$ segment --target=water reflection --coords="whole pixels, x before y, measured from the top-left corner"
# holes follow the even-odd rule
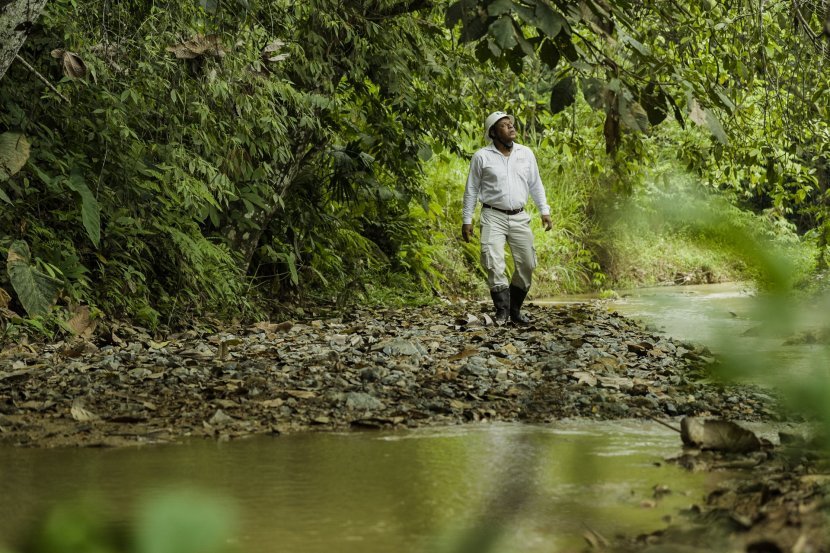
[[[109,516],[127,520],[138,497],[162,493],[174,487],[195,487],[216,492],[238,507],[241,532],[234,538],[239,550],[249,552],[395,552],[459,551],[458,545],[476,534],[482,519],[497,537],[495,552],[555,552],[583,545],[582,533],[589,528],[606,535],[652,531],[665,526],[664,518],[698,501],[717,476],[688,473],[660,462],[681,449],[677,435],[658,425],[629,421],[611,423],[564,422],[551,426],[484,425],[394,433],[311,434],[273,438],[259,438],[232,443],[196,442],[187,445],[118,450],[40,450],[0,449],[0,499],[0,533],[6,544],[45,509],[61,500],[83,493],[99,496],[109,508]],[[653,487],[666,484],[676,492],[655,501]]]

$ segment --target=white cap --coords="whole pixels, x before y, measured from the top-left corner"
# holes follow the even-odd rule
[[[515,120],[513,116],[501,111],[497,111],[492,113],[486,118],[484,126],[484,137],[486,143],[492,142],[492,139],[489,135],[490,128],[498,121],[504,118],[510,118],[511,124],[515,124]]]

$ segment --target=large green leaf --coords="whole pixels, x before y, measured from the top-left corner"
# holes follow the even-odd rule
[[[514,21],[513,21],[516,40],[524,55],[532,56],[536,53],[531,43],[526,39],[522,30],[520,26]]]
[[[510,12],[513,6],[512,0],[492,0],[487,6],[487,11],[489,15],[494,16],[499,16]]]
[[[462,1],[458,1],[453,4],[447,9],[445,17],[445,24],[448,28],[452,29],[458,22],[462,20],[463,12],[463,5]]]
[[[20,133],[10,132],[5,132],[0,135],[0,181],[7,179],[21,170],[28,160],[30,152],[30,146],[28,141],[24,135]]]
[[[514,30],[514,24],[512,19],[508,16],[502,16],[490,25],[489,32],[495,39],[497,45],[503,50],[508,50],[514,47],[517,43]]]
[[[473,42],[478,40],[487,34],[490,18],[473,17],[471,18],[464,18],[464,23],[461,38],[461,42]]]
[[[555,69],[559,61],[560,57],[559,49],[556,46],[552,41],[547,39],[543,41],[539,51],[539,58],[551,69]]]
[[[506,53],[508,64],[515,75],[520,76],[524,68],[524,59],[525,55],[521,47],[518,45]]]
[[[81,208],[82,222],[89,237],[95,246],[98,247],[100,242],[100,211],[98,203],[95,197],[84,181],[83,176],[77,172],[73,172],[67,182],[68,187],[79,195],[81,202]]]
[[[728,145],[728,138],[718,118],[709,108],[704,109],[706,125],[719,142],[725,145]]]
[[[605,97],[605,84],[599,79],[592,77],[582,79],[582,89],[583,95],[586,101],[593,109],[597,110],[604,109],[606,104]]]
[[[572,41],[570,36],[569,36],[564,33],[560,33],[555,40],[560,52],[564,55],[567,60],[573,63],[580,59],[580,55]]]
[[[555,114],[562,111],[573,103],[575,99],[576,93],[575,85],[573,77],[568,76],[561,79],[555,84],[552,90],[550,103],[551,107],[551,112]]]
[[[19,301],[29,316],[36,316],[48,312],[60,287],[60,282],[46,274],[39,271],[31,266],[31,255],[27,242],[18,240],[12,243],[7,256],[7,270],[12,286],[17,294]]]
[[[667,102],[668,98],[660,86],[650,82],[640,96],[640,103],[646,111],[650,125],[655,126],[662,122],[668,116]]]
[[[631,130],[644,132],[648,129],[649,123],[647,113],[640,104],[635,101],[629,101],[622,95],[620,95],[619,106],[620,120],[624,126]]]
[[[13,203],[7,194],[1,189],[0,190],[0,200],[2,200],[10,204],[14,204]]]
[[[475,49],[475,55],[478,60],[482,63],[494,58],[501,54],[501,52],[495,44],[492,44],[492,47],[498,49],[498,53],[494,53],[492,48],[491,49],[491,40],[485,40],[478,43]]]
[[[536,18],[533,24],[549,37],[556,37],[567,24],[567,22],[563,16],[545,3],[543,2],[537,2],[535,12]]]

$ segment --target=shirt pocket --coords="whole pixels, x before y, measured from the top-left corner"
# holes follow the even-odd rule
[[[531,165],[531,160],[527,157],[522,157],[516,159],[514,168],[516,175],[520,177],[523,182],[528,183],[530,180],[532,172]]]

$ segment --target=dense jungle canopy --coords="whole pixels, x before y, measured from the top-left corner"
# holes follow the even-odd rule
[[[4,325],[55,331],[84,305],[96,315],[125,316],[148,326],[186,322],[195,317],[249,317],[263,314],[274,302],[325,301],[341,307],[353,301],[476,294],[482,287],[475,246],[459,242],[460,202],[468,157],[478,146],[485,113],[501,108],[517,115],[521,141],[536,148],[558,227],[541,247],[550,270],[539,277],[539,291],[578,291],[646,280],[644,261],[624,279],[622,264],[645,232],[633,225],[627,242],[607,224],[608,214],[635,213],[642,222],[656,212],[663,197],[678,215],[693,210],[693,197],[668,194],[678,181],[705,195],[706,210],[725,199],[716,224],[698,228],[666,216],[677,234],[722,246],[745,229],[789,244],[811,244],[807,270],[823,270],[827,240],[830,10],[819,0],[722,1],[610,0],[239,0],[145,1],[7,0],[0,3],[0,247],[7,265],[0,277],[0,318]],[[654,238],[652,264],[669,263],[672,245]],[[738,259],[749,249],[737,240],[727,254]]]

